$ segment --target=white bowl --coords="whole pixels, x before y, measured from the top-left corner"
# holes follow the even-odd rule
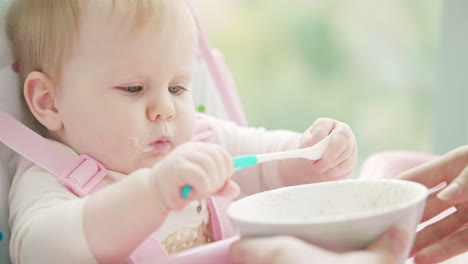
[[[233,203],[228,209],[228,215],[242,236],[256,236],[289,235],[297,237],[327,249],[339,252],[362,249],[384,232],[394,225],[399,225],[411,232],[410,238],[413,243],[417,226],[421,219],[423,213],[428,192],[426,187],[417,183],[400,180],[346,180],[288,187],[260,193],[243,198]],[[405,257],[409,252],[410,248],[408,246]]]

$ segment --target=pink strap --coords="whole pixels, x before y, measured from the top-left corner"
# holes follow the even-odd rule
[[[3,128],[0,131],[0,140],[9,147],[34,163],[53,174],[58,176],[58,180],[72,191],[72,192],[81,197],[93,191],[99,184],[106,173],[106,169],[99,163],[90,157],[85,155],[74,157],[71,154],[55,145],[4,112],[0,111],[0,122]]]
[[[203,29],[194,9],[193,8],[189,0],[185,0],[191,12],[198,30],[198,41],[200,50],[212,75],[214,81],[229,115],[231,120],[240,125],[246,125],[246,121],[238,95],[235,90],[232,79],[229,75],[225,67],[221,67],[225,64],[221,61],[222,57],[218,53],[218,61],[214,56],[208,42]]]
[[[105,183],[102,181],[105,176],[107,172],[106,168],[101,164],[97,161],[91,157],[86,155],[81,155],[74,159],[72,164],[70,164],[69,168],[62,174],[58,176],[58,182],[67,187],[74,193],[79,197],[83,197],[100,189],[105,186]]]

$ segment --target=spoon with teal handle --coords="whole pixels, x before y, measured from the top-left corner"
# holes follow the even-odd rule
[[[285,159],[296,158],[302,158],[310,160],[317,160],[321,159],[326,150],[331,139],[334,133],[334,129],[330,134],[320,141],[314,145],[310,147],[305,148],[286,151],[269,153],[265,154],[251,155],[240,156],[232,158],[234,166],[234,172],[265,162],[269,161]],[[181,196],[184,198],[189,198],[192,187],[187,185],[181,189]]]

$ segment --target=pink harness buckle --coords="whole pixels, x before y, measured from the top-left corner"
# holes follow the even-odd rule
[[[97,161],[91,157],[87,155],[79,155],[75,160],[73,165],[58,177],[58,181],[63,185],[70,189],[73,193],[80,197],[84,197],[93,191],[100,183],[105,176],[107,172],[106,168],[101,164]]]

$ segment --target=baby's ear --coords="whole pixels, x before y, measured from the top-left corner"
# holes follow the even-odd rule
[[[63,125],[59,113],[57,106],[57,98],[56,87],[53,81],[48,76],[43,73],[35,71],[30,73],[25,80],[23,90],[24,96],[30,110],[37,120],[50,131],[56,131],[62,128]]]

